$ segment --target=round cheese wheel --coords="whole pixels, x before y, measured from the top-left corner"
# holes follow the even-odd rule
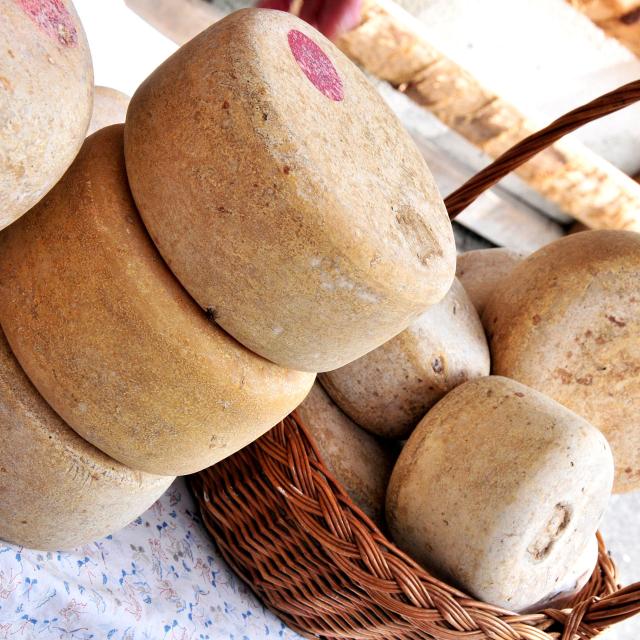
[[[489,351],[482,325],[472,302],[459,281],[455,280],[450,290],[442,301],[428,309],[404,331],[377,349],[352,363],[334,371],[321,374],[320,381],[338,406],[360,426],[380,436],[397,439],[406,438],[429,408],[453,388],[470,379],[488,375],[490,371]]]
[[[524,254],[505,248],[496,248],[494,249],[483,249],[466,252],[458,256],[457,260],[456,275],[465,289],[479,314],[482,315],[485,306],[492,293],[502,280],[508,276],[516,265],[524,258]]]
[[[387,521],[394,540],[410,556],[440,576],[460,586],[465,591],[486,602],[513,611],[527,611],[561,597],[560,587],[573,592],[584,571],[582,556],[595,534],[610,495],[613,479],[613,462],[609,445],[601,433],[582,418],[537,391],[503,377],[487,377],[465,383],[450,393],[423,418],[403,448],[389,483],[386,505]]]
[[[2,58],[0,73],[0,229],[5,227],[28,210],[50,190],[71,163],[84,139],[91,113],[93,85],[93,72],[89,49],[80,21],[70,0],[0,0],[0,47]]]
[[[396,457],[396,449],[390,442],[385,445],[353,423],[332,401],[319,384],[315,384],[304,402],[298,407],[297,412],[302,421],[311,432],[324,462],[328,469],[340,482],[357,505],[375,522],[381,526],[383,522],[384,504],[388,480]]]
[[[90,136],[65,176],[43,201],[0,236],[0,320],[17,359],[46,400],[74,430],[105,453],[131,467],[153,473],[182,475],[208,467],[254,440],[288,414],[303,400],[314,381],[314,375],[281,368],[248,351],[217,327],[193,301],[170,273],[145,232],[127,187],[122,145],[123,125],[113,125]]]
[[[102,86],[96,86],[95,88],[92,114],[87,135],[89,135],[100,129],[113,124],[124,123],[128,106],[130,99],[127,95],[115,89]]]
[[[611,445],[616,463],[616,492],[640,489],[640,234],[629,231],[585,231],[559,240],[541,249],[517,266],[495,292],[484,312],[484,322],[490,337],[494,373],[511,377],[539,390],[581,415],[602,430]]]
[[[0,539],[31,548],[46,550],[69,549],[92,541],[123,527],[147,509],[173,481],[173,477],[153,475],[130,469],[110,458],[85,441],[64,423],[47,404],[30,382],[13,356],[4,336],[0,330],[0,514]]]
[[[455,248],[450,222],[429,170],[411,139],[362,73],[322,35],[292,15],[279,11],[248,9],[234,13],[197,36],[166,61],[137,89],[128,111],[125,135],[126,164],[132,191],[145,225],[169,266],[193,297],[222,327],[248,348],[278,364],[308,371],[330,371],[356,359],[405,329],[415,317],[446,294],[455,272]]]

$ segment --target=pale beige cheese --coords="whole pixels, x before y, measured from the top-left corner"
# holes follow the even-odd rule
[[[377,349],[357,360],[337,370],[321,374],[320,381],[337,404],[358,424],[375,434],[389,438],[406,438],[428,409],[449,391],[469,379],[488,375],[490,371],[489,349],[480,320],[471,300],[458,280],[454,280],[451,289],[441,302],[429,308],[404,331]]]
[[[424,417],[407,442],[392,473],[387,495],[386,508],[387,521],[394,541],[414,559],[479,599],[513,611],[530,611],[570,594],[583,582],[589,559],[585,559],[608,501],[613,481],[613,462],[609,445],[601,432],[577,415],[541,393],[507,378],[494,376],[471,381],[453,390]]]
[[[93,71],[89,47],[81,24],[70,0],[0,0],[0,148],[0,229],[8,225],[27,211],[54,186],[75,157],[85,136],[91,115],[93,87]]]
[[[151,236],[171,269],[194,298],[222,327],[248,348],[279,364],[308,371],[326,371],[345,365],[390,339],[448,291],[455,272],[455,249],[451,226],[431,173],[405,130],[361,72],[321,34],[292,15],[277,11],[249,9],[234,13],[198,35],[167,60],[137,89],[128,111],[125,134],[127,173],[136,202]]]
[[[323,461],[331,473],[337,478],[354,501],[370,518],[380,526],[383,522],[384,504],[387,485],[393,463],[397,455],[397,448],[394,443],[382,442],[356,425],[335,405],[320,385],[316,383],[303,403],[297,408],[297,412],[303,423],[310,431],[318,448]]]

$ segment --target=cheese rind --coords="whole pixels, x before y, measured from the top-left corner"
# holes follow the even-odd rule
[[[495,289],[503,279],[507,277],[513,269],[524,257],[523,253],[504,248],[495,248],[493,249],[483,249],[471,251],[459,255],[457,259],[456,276],[464,287],[479,314],[482,315],[484,308]]]
[[[0,27],[0,49],[2,53],[2,67],[0,71],[0,229],[4,228],[27,211],[51,189],[69,166],[82,144],[91,114],[93,89],[93,70],[88,44],[81,24],[70,0],[49,0],[37,2],[22,0],[0,0],[0,12],[3,18]]]
[[[514,612],[527,611],[546,601],[560,598],[559,589],[572,593],[584,576],[584,554],[595,535],[611,492],[613,477],[613,462],[608,442],[594,426],[546,396],[511,379],[493,376],[471,381],[453,390],[424,417],[405,445],[390,479],[386,504],[387,521],[394,540],[406,553],[442,578],[457,585],[479,599]]]
[[[113,124],[124,123],[128,106],[130,99],[127,95],[113,88],[101,86],[95,86],[93,110],[90,124],[87,133],[88,136],[100,129]]]
[[[568,236],[544,247],[519,264],[495,291],[484,312],[483,320],[490,338],[493,372],[518,380],[548,395],[585,418],[602,430],[612,448],[616,465],[615,492],[625,492],[640,488],[640,324],[640,234],[630,231],[588,231]]]
[[[50,550],[69,549],[92,541],[119,530],[147,509],[173,481],[173,477],[153,475],[130,469],[110,458],[85,441],[64,423],[47,404],[30,382],[11,352],[4,336],[0,330],[0,505],[0,539],[35,549]]]
[[[472,378],[488,375],[490,370],[489,350],[482,325],[471,300],[458,280],[454,280],[452,287],[443,300],[423,313],[404,331],[377,349],[340,369],[320,374],[320,381],[337,405],[360,426],[377,435],[389,438],[406,438],[427,411],[431,407],[450,390]]]
[[[98,448],[132,468],[168,475],[184,475],[213,464],[259,437],[303,401],[316,376],[282,368],[248,351],[225,333],[191,299],[164,264],[148,236],[136,210],[126,182],[122,144],[123,124],[100,130],[88,138],[70,169],[47,197],[0,237],[0,320],[16,356],[40,393],[74,430]]]
[[[455,272],[455,249],[451,225],[430,172],[411,139],[360,71],[323,36],[295,17],[278,11],[248,9],[232,14],[194,38],[158,68],[134,94],[126,119],[125,150],[128,176],[136,203],[153,239],[171,269],[201,307],[215,313],[217,323],[248,348],[281,365],[312,371],[331,370],[350,362],[399,333],[422,311],[445,296]]]
[[[397,449],[392,443],[383,443],[356,425],[336,405],[317,382],[303,403],[297,408],[297,412],[302,421],[311,432],[324,462],[328,469],[342,484],[357,505],[375,522],[380,526],[383,522],[384,503],[387,485]]]

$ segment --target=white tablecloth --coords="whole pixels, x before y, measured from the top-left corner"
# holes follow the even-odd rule
[[[0,542],[0,639],[137,640],[291,640],[300,638],[263,607],[238,579],[232,574],[218,554],[200,523],[191,497],[183,480],[179,478],[158,502],[128,527],[118,533],[70,552],[43,553]]]

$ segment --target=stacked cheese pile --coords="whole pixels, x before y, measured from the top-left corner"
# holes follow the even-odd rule
[[[58,166],[45,181],[45,169],[25,164],[34,174],[28,186],[16,178],[4,190],[16,205],[10,217],[20,216],[66,167],[63,177],[34,207],[0,234],[0,321],[8,342],[0,352],[2,442],[0,460],[0,537],[41,548],[78,544],[122,525],[145,507],[178,474],[188,474],[212,465],[259,437],[298,405],[331,469],[371,518],[387,524],[397,543],[432,570],[493,603],[522,611],[562,600],[581,587],[595,564],[594,535],[613,483],[613,464],[607,440],[585,417],[609,437],[618,463],[617,488],[628,489],[640,485],[637,418],[640,369],[637,337],[640,297],[640,238],[632,232],[588,232],[563,239],[522,261],[520,256],[484,254],[457,266],[451,224],[424,160],[365,78],[333,45],[300,20],[280,12],[247,10],[235,13],[193,39],[156,70],[134,94],[123,125],[108,126],[91,135],[68,167],[88,123],[88,111],[57,155]],[[33,41],[43,39],[69,65],[85,44],[69,2],[12,2],[14,19]],[[33,78],[20,67],[14,81],[32,91]],[[23,134],[38,145],[47,135],[34,127]],[[53,121],[53,106],[43,101],[40,120]],[[89,73],[77,81],[88,95]],[[15,166],[15,148],[2,150]],[[36,42],[33,55],[50,55]]]

